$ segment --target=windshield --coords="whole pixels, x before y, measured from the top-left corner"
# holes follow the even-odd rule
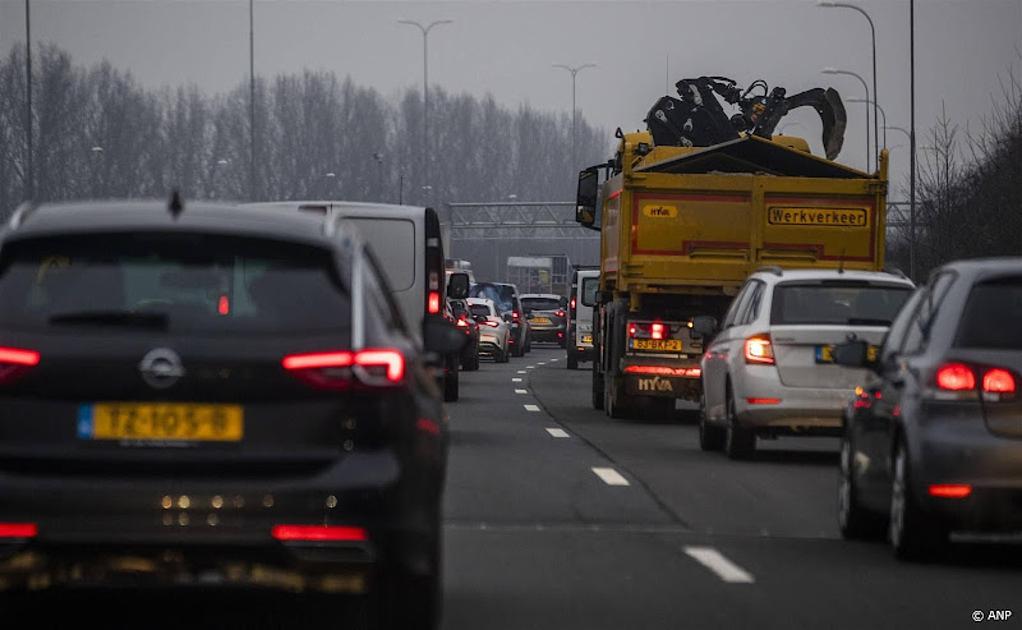
[[[470,290],[470,295],[473,297],[487,298],[493,301],[497,308],[502,313],[511,311],[515,308],[514,299],[515,294],[513,288],[509,285],[504,285],[488,283],[481,283],[473,286]]]
[[[587,306],[593,306],[596,302],[596,294],[599,288],[599,278],[585,278],[582,282],[581,303]]]
[[[523,297],[521,301],[523,309],[527,312],[531,311],[554,310],[561,308],[560,300],[557,298],[535,298]]]
[[[1022,278],[1012,277],[975,285],[969,295],[959,326],[954,345],[960,348],[1022,350]]]
[[[4,248],[0,267],[0,327],[40,329],[56,326],[90,325],[165,326],[171,331],[221,334],[250,333],[295,334],[308,331],[346,331],[350,320],[349,300],[331,270],[331,257],[325,252],[298,245],[227,237],[168,234],[68,236],[19,242]]]
[[[484,304],[473,304],[469,306],[473,316],[491,316],[491,312],[490,307]]]
[[[771,323],[775,325],[842,325],[889,326],[911,293],[911,287],[900,285],[884,285],[850,282],[828,282],[824,283],[786,283],[777,285],[774,290]]]

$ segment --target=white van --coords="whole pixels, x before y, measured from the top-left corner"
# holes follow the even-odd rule
[[[568,312],[567,333],[568,340],[566,344],[568,369],[577,369],[579,361],[591,361],[593,357],[593,309],[596,303],[596,295],[599,285],[599,269],[582,269],[576,268],[573,274]]]
[[[411,329],[420,336],[426,315],[444,316],[447,291],[442,238],[438,216],[432,208],[352,202],[312,201],[292,201],[250,204],[248,205],[342,217],[361,232],[386,275],[394,297]],[[459,380],[458,375],[459,355],[444,357],[444,373],[440,380],[446,401],[456,401],[459,396]],[[454,299],[467,297],[467,286],[464,295],[453,295]]]

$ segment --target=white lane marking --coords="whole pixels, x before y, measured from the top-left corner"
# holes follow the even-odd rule
[[[518,370],[517,373],[520,374],[525,374],[528,372],[525,370]]]
[[[528,390],[526,389],[516,389],[514,390],[516,394],[528,394]]]
[[[754,583],[754,578],[751,574],[732,562],[717,550],[711,547],[693,546],[684,547],[685,553],[713,572],[725,582],[730,583]]]
[[[606,467],[594,467],[590,469],[607,484],[613,486],[630,486],[629,482],[619,473],[614,468]]]
[[[556,362],[559,360],[555,358],[554,359],[550,359],[550,362]]]
[[[534,369],[535,367],[534,365],[530,365],[526,367],[527,371],[529,369]]]
[[[527,411],[534,412],[539,412],[540,410],[539,406],[532,404],[525,404],[524,407]]]
[[[552,437],[557,438],[568,438],[570,437],[568,433],[562,429],[558,428],[546,428],[546,430]]]
[[[538,362],[537,365],[541,365],[541,366],[546,364],[546,362]]]
[[[523,382],[523,379],[518,377],[515,377],[510,380],[513,382],[518,383]]]

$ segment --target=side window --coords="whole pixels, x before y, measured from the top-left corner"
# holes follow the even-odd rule
[[[757,318],[762,298],[765,292],[765,284],[760,281],[753,281],[753,287],[748,302],[740,313],[736,319],[736,325],[746,325],[751,323]]]
[[[736,324],[737,313],[739,313],[752,292],[752,286],[754,281],[748,281],[739,292],[733,301],[726,315],[722,325],[722,329],[730,328]]]
[[[946,272],[932,278],[928,286],[920,292],[920,301],[916,313],[910,318],[901,352],[907,355],[919,354],[925,351],[927,339],[925,332],[935,318],[946,295],[955,278],[954,274]]]
[[[881,353],[881,363],[886,363],[895,354],[901,350],[904,341],[910,325],[913,321],[923,296],[926,292],[925,287],[916,290],[893,321],[885,340]]]

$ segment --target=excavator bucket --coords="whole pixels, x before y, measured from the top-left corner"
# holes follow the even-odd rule
[[[847,120],[846,111],[839,93],[832,88],[815,88],[786,98],[775,122],[792,109],[805,106],[812,106],[817,112],[821,119],[822,125],[822,142],[828,159],[834,160],[842,149]],[[768,133],[773,134],[773,128]]]

